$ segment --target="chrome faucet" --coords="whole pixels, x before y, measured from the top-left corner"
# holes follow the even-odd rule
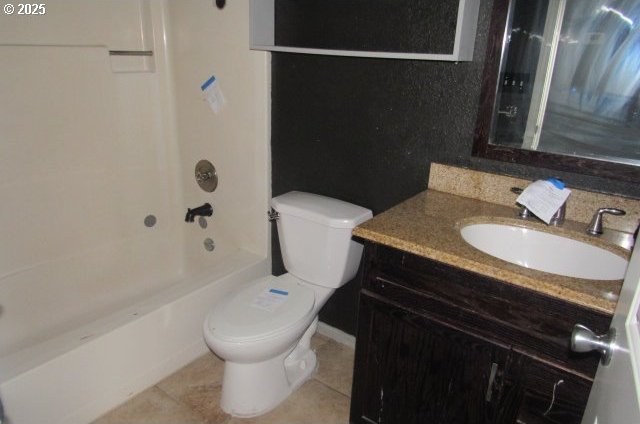
[[[532,216],[533,215],[530,210],[526,207],[525,206],[521,206],[521,208],[519,212],[518,211],[518,216],[522,219],[526,219]],[[510,191],[515,194],[521,194],[523,191],[523,189],[518,187],[511,187]]]
[[[566,200],[559,209],[555,213],[551,218],[549,225],[560,226],[564,223],[566,214]],[[519,212],[518,211],[518,216],[523,219],[526,219],[534,215],[526,206],[522,206]],[[523,189],[518,187],[513,187],[509,190],[515,194],[521,194],[523,191]]]
[[[586,233],[592,235],[597,236],[603,234],[603,223],[602,225],[603,217],[604,213],[610,214],[618,216],[622,216],[626,214],[625,210],[614,208],[599,208],[593,216],[591,221],[589,225],[586,230]]]
[[[565,221],[566,209],[566,200],[562,205],[551,218],[549,225],[557,226],[561,226],[564,222]]]

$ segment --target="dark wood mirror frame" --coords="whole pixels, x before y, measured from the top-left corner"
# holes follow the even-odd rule
[[[511,0],[494,0],[494,2],[488,36],[484,70],[482,80],[482,87],[474,137],[473,155],[489,159],[583,174],[631,182],[640,182],[640,167],[594,159],[585,158],[506,147],[490,144],[491,131],[494,117],[494,106],[496,102],[501,58],[503,53],[504,39]]]

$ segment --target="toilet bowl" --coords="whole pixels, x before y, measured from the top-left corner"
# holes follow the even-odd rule
[[[204,338],[210,349],[225,361],[220,407],[232,416],[251,417],[263,414],[274,408],[310,377],[317,367],[316,354],[310,349],[310,339],[316,330],[319,311],[334,291],[355,276],[362,256],[362,245],[351,239],[351,231],[357,225],[371,218],[372,214],[370,210],[339,200],[304,192],[291,192],[272,199],[272,205],[278,216],[278,231],[285,267],[289,272],[280,276],[270,276],[254,280],[223,298],[206,317],[204,324]]]

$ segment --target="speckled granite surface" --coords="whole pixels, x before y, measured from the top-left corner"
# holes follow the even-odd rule
[[[608,313],[613,313],[622,281],[604,281],[570,278],[524,268],[493,257],[474,248],[461,238],[459,227],[473,223],[506,223],[559,234],[591,243],[626,257],[628,252],[607,240],[618,241],[619,232],[611,231],[603,238],[594,238],[584,234],[584,223],[567,220],[561,228],[549,227],[538,221],[524,221],[516,218],[516,208],[431,190],[427,190],[362,224],[354,230],[353,235],[375,242],[458,267],[571,302]]]
[[[514,206],[517,195],[510,192],[511,187],[525,188],[532,181],[506,176],[493,174],[441,164],[431,163],[428,188],[434,190],[445,192],[507,206]],[[604,215],[604,227],[633,233],[638,225],[640,217],[640,201],[632,199],[575,189],[569,186],[572,192],[567,202],[566,218],[585,223],[589,223],[593,215],[598,208],[606,207],[619,208],[626,211],[626,216],[616,216]]]

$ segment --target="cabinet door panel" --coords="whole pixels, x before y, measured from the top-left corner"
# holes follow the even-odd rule
[[[509,349],[446,326],[427,317],[417,315],[362,293],[358,360],[364,360],[363,368],[367,371],[360,374],[355,382],[359,389],[354,388],[354,402],[360,403],[360,413],[351,419],[358,422],[455,424],[460,423],[501,423],[514,422],[518,401],[518,389],[508,382],[517,380],[507,376],[517,374],[520,363]]]
[[[522,398],[518,415],[518,422],[525,424],[580,424],[592,384],[590,380],[582,378],[534,360],[530,360],[525,368]]]

